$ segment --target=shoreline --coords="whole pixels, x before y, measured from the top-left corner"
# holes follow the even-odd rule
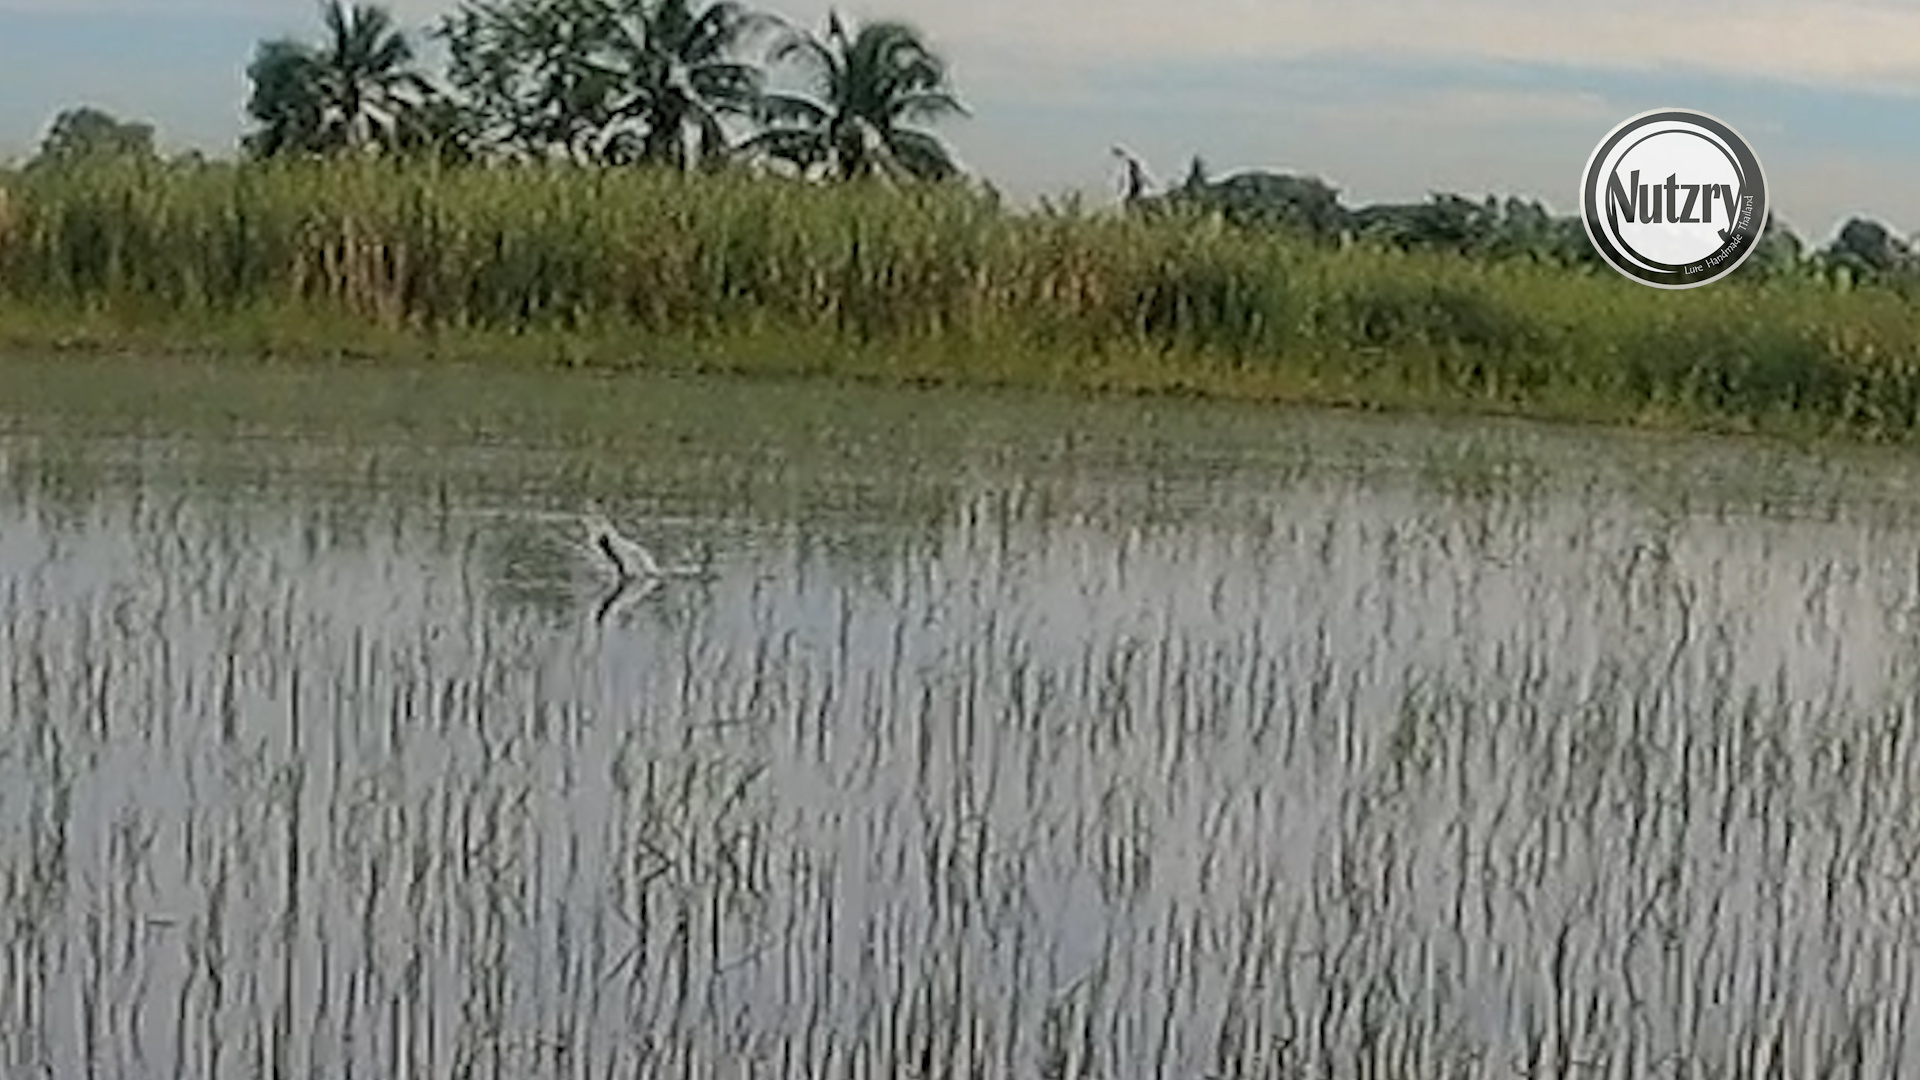
[[[690,370],[924,386],[962,385],[1058,392],[1192,397],[1370,411],[1484,415],[1621,427],[1910,443],[1920,436],[1920,324],[1913,299],[1894,291],[1756,278],[1674,293],[1527,258],[1321,244],[1284,231],[1235,229],[1203,215],[1016,214],[966,191],[809,187],[750,178],[556,170],[442,170],[399,163],[337,162],[74,171],[23,178],[0,218],[0,349],[412,363],[469,362],[539,368]]]
[[[1374,414],[1515,420],[1581,428],[1883,445],[1913,442],[1908,434],[1877,438],[1823,428],[1814,418],[1786,415],[1756,420],[1653,407],[1629,408],[1583,396],[1498,400],[1468,393],[1412,389],[1388,379],[1315,380],[1281,364],[1262,371],[1220,360],[1146,350],[1118,350],[1106,357],[1039,356],[1031,347],[938,346],[918,341],[855,344],[800,329],[694,337],[612,333],[595,336],[556,331],[509,333],[500,331],[428,332],[394,330],[327,313],[167,324],[14,307],[0,312],[0,373],[12,357],[138,358],[230,364],[349,365],[390,369],[396,374],[446,365],[615,377],[628,373],[768,380],[798,380],[932,391],[948,389],[1099,398],[1149,398]]]

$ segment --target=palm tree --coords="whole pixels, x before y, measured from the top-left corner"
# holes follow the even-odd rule
[[[752,10],[738,0],[718,0],[696,9],[697,0],[629,0],[620,45],[633,77],[633,95],[625,110],[644,122],[646,132],[640,155],[645,161],[687,167],[690,136],[701,162],[709,164],[721,161],[727,149],[722,117],[750,115],[761,97],[763,71],[754,64],[739,61],[734,54],[747,37],[776,24],[771,17]]]
[[[396,145],[419,110],[432,95],[432,87],[414,67],[414,50],[385,7],[368,4],[345,5],[339,0],[324,0],[321,11],[328,38],[318,50],[286,39],[263,43],[249,72],[255,87],[247,111],[264,125],[249,142],[260,153],[291,149],[314,151],[359,150],[378,144]]]
[[[930,49],[916,29],[898,21],[867,22],[850,35],[836,13],[830,12],[824,40],[800,29],[783,34],[769,56],[774,63],[794,62],[811,81],[813,94],[771,93],[761,96],[760,117],[771,126],[743,144],[745,148],[791,164],[804,175],[821,166],[843,179],[874,175],[875,171],[927,179],[947,179],[960,171],[950,151],[934,134],[905,124],[968,114],[949,86],[945,62]]]
[[[322,10],[330,41],[319,55],[315,72],[325,124],[329,130],[339,132],[328,140],[358,150],[376,139],[395,141],[411,115],[433,93],[430,84],[413,66],[416,54],[406,36],[395,27],[390,11],[376,5],[356,4],[349,9],[340,0],[325,0]]]
[[[615,98],[622,76],[608,66],[608,40],[620,35],[614,14],[602,0],[470,0],[444,19],[434,33],[446,42],[450,55],[448,79],[464,100],[483,140],[536,158],[558,151],[573,161],[604,160],[618,155],[614,142],[625,140]]]
[[[317,93],[312,50],[302,43],[287,38],[261,42],[247,73],[253,88],[245,110],[261,125],[242,140],[247,151],[255,156],[268,157],[290,152],[321,152],[322,110]]]
[[[452,52],[449,79],[470,100],[477,121],[496,137],[533,156],[560,150],[573,160],[618,164],[644,160],[684,167],[694,151],[705,161],[718,161],[726,148],[724,118],[749,115],[760,94],[762,71],[733,55],[748,36],[776,23],[739,0],[543,0],[469,0],[437,30]]]

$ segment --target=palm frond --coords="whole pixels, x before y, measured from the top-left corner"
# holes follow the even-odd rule
[[[808,74],[817,76],[837,70],[838,58],[829,47],[804,29],[786,29],[767,49],[767,61],[772,64],[790,64],[806,69]]]
[[[802,95],[778,92],[760,94],[755,104],[755,117],[763,124],[782,124],[808,126],[825,126],[832,117],[832,111],[827,105]]]
[[[804,172],[827,161],[830,156],[824,132],[818,129],[792,128],[769,128],[756,133],[735,146],[736,152],[745,155],[757,155],[793,164]]]
[[[894,115],[902,119],[921,121],[935,120],[948,116],[968,116],[971,112],[949,91],[917,91],[900,95],[894,102]]]
[[[893,159],[903,168],[917,178],[924,180],[945,180],[958,175],[960,170],[948,147],[931,133],[909,128],[894,128],[884,134],[886,145]]]

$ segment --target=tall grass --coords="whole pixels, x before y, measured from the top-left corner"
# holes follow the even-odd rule
[[[1605,273],[1445,255],[1317,248],[1282,236],[1247,234],[1198,217],[1151,221],[1073,210],[1014,214],[970,192],[823,188],[754,177],[541,168],[447,170],[423,165],[352,162],[177,166],[121,165],[15,177],[0,210],[0,296],[21,308],[109,318],[134,327],[300,316],[399,333],[402,340],[549,335],[619,340],[638,350],[657,340],[724,342],[756,335],[824,347],[829,371],[843,346],[932,358],[931,371],[995,354],[1001,375],[1022,379],[1152,368],[1154,380],[1217,393],[1478,405],[1770,424],[1902,438],[1914,431],[1920,333],[1908,301],[1876,289],[1839,293],[1807,283],[1736,280],[1678,294],[1647,289]]]

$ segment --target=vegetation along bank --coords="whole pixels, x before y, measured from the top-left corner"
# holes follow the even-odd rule
[[[1349,208],[1314,178],[1250,173],[1215,179],[1196,158],[1183,183],[1156,194],[1137,160],[1121,207],[1091,210],[1070,199],[1017,210],[963,170],[928,124],[966,113],[941,59],[912,26],[831,20],[819,35],[738,5],[671,0],[505,0],[462,7],[435,29],[451,60],[437,79],[417,66],[413,43],[380,8],[327,6],[322,43],[263,42],[251,67],[253,128],[235,160],[160,159],[147,129],[86,108],[62,114],[36,160],[0,176],[0,344],[283,354],[346,353],[813,372],[853,377],[1182,393],[1383,407],[1460,408],[1586,419],[1909,439],[1920,403],[1920,273],[1907,246],[1874,222],[1852,221],[1826,250],[1812,252],[1778,226],[1735,277],[1697,291],[1648,290],[1597,264],[1577,222],[1523,202],[1439,196],[1422,205]]]

